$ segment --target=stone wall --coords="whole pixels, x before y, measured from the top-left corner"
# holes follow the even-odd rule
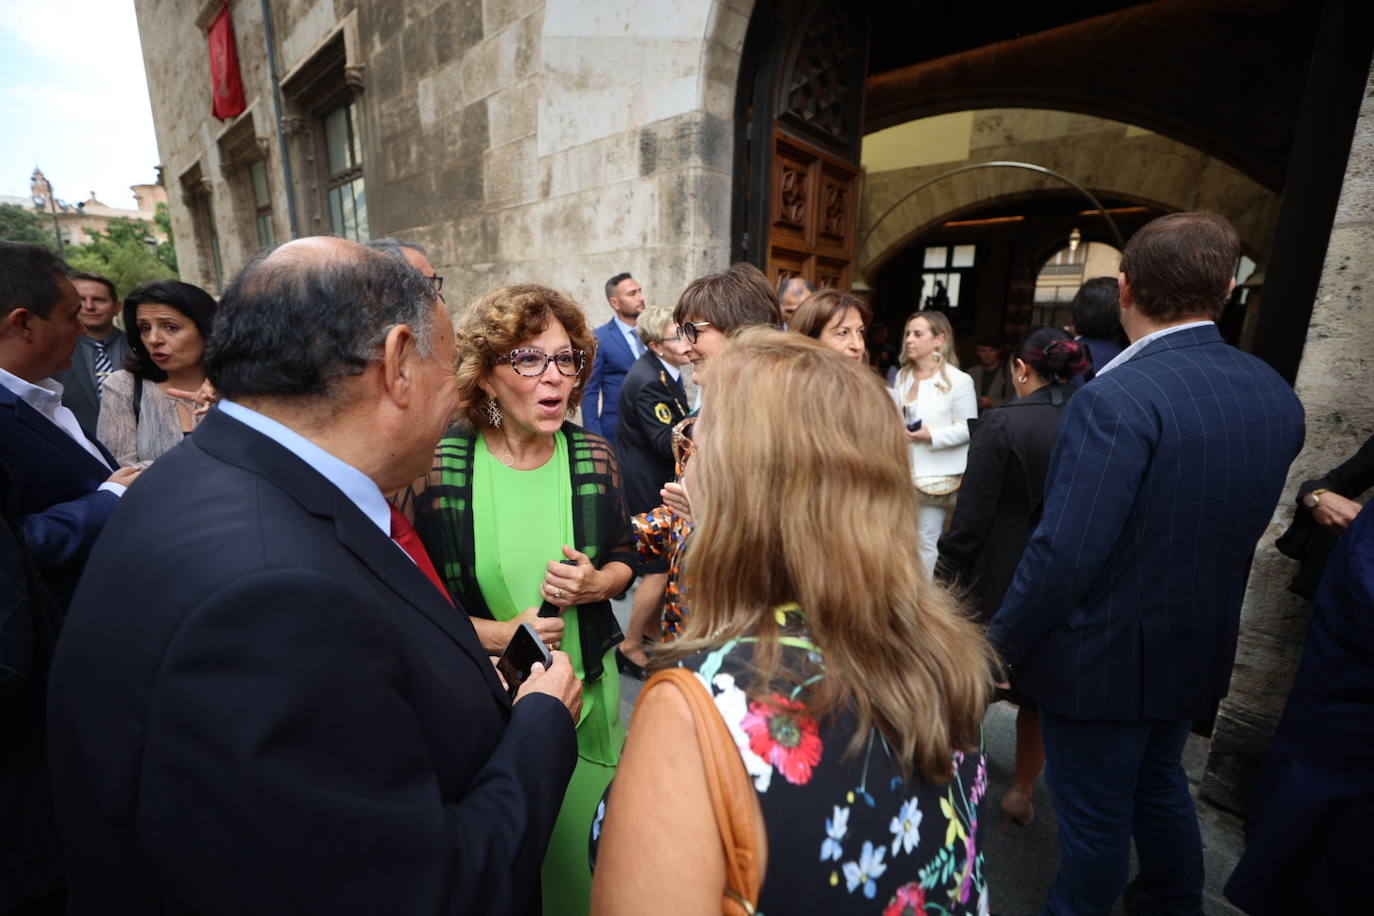
[[[349,21],[357,36],[347,61],[356,76],[371,235],[410,238],[428,247],[451,306],[458,307],[491,287],[516,280],[544,283],[570,292],[598,322],[609,314],[601,288],[607,276],[626,269],[636,274],[653,304],[671,305],[690,278],[725,265],[728,258],[733,105],[738,62],[753,0],[678,0],[649,4],[626,0],[409,0],[273,0],[281,77],[292,75]],[[175,180],[199,162],[215,206],[227,279],[258,247],[249,222],[230,216],[244,199],[221,167],[218,142],[228,128],[209,117],[209,81],[204,38],[195,28],[204,0],[136,0],[160,148],[167,174],[183,275],[202,284],[210,279],[204,247],[196,245],[189,200]],[[278,239],[290,237],[259,3],[232,5],[245,90],[257,135],[265,140]],[[303,202],[300,235],[329,230],[308,144],[293,138],[298,203]]]
[[[1033,109],[992,109],[973,112],[965,158],[867,173],[861,198],[858,270],[871,280],[877,268],[913,238],[969,209],[983,206],[1000,197],[1044,189],[1062,190],[1069,187],[1059,180],[1024,170],[1005,168],[978,169],[935,182],[883,217],[909,191],[945,172],[972,162],[999,160],[1038,164],[1073,179],[1098,195],[1135,201],[1169,211],[1204,209],[1221,213],[1236,223],[1248,255],[1258,262],[1266,261],[1278,214],[1279,196],[1224,163],[1177,141],[1118,122],[1081,114]],[[870,236],[868,232],[881,217],[882,221]]]
[[[1289,692],[1301,651],[1309,605],[1285,589],[1298,565],[1277,552],[1273,544],[1294,516],[1296,492],[1301,481],[1321,476],[1349,457],[1374,431],[1374,402],[1362,396],[1374,374],[1374,261],[1369,255],[1374,249],[1374,74],[1372,70],[1356,129],[1295,388],[1307,412],[1306,446],[1292,466],[1285,492],[1269,529],[1257,550],[1242,613],[1239,649],[1229,694],[1219,711],[1201,794],[1210,801],[1233,810],[1246,810],[1262,758]]]

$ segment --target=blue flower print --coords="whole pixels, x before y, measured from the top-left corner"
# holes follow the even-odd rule
[[[871,842],[865,840],[858,863],[849,861],[842,866],[847,884],[847,890],[852,893],[857,887],[862,886],[866,898],[873,899],[876,893],[876,880],[886,871],[887,865],[883,862],[887,849],[883,846],[874,848]]]
[[[847,823],[849,815],[849,808],[834,807],[834,815],[825,821],[826,838],[822,844],[820,857],[823,862],[829,859],[839,861],[842,854],[841,842],[847,833]]]
[[[894,857],[900,850],[909,853],[919,845],[919,828],[924,815],[919,809],[918,799],[914,797],[904,802],[897,816],[892,819],[889,828],[894,836],[891,847]]]
[[[591,836],[594,841],[599,839],[599,837],[606,810],[606,802],[604,796],[597,808],[595,813],[591,831]]]

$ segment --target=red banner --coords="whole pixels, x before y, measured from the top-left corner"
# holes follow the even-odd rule
[[[209,55],[212,80],[212,113],[217,119],[226,120],[243,112],[246,108],[228,3],[227,2],[208,28]]]

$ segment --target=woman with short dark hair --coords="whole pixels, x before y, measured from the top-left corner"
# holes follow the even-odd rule
[[[190,434],[200,420],[195,401],[175,396],[172,392],[196,392],[206,381],[203,359],[217,305],[214,299],[201,288],[180,281],[164,280],[139,286],[124,299],[123,316],[131,353],[124,370],[111,374],[104,384],[96,435],[122,465],[146,467]]]

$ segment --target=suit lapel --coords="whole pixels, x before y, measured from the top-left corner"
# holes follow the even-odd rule
[[[613,343],[609,345],[621,355],[621,365],[628,367],[633,364],[636,358],[620,327],[614,318],[605,325],[608,335]]]
[[[305,511],[320,518],[333,518],[337,539],[387,587],[415,612],[420,613],[450,637],[478,666],[494,695],[506,706],[510,703],[464,609],[450,605],[401,549],[369,519],[342,491],[281,444],[214,409],[198,427],[192,442],[218,458],[260,474],[297,501]]]
[[[408,556],[349,500],[340,491],[335,501],[335,526],[340,543],[348,549],[399,597],[446,633],[469,655],[482,671],[494,695],[506,704],[510,699],[501,687],[488,656],[482,648],[471,623],[461,605],[450,604]]]
[[[118,466],[109,458],[109,467],[105,466],[56,425],[38,411],[6,389],[0,388],[0,402],[7,403],[14,409],[17,420],[51,445],[70,460],[81,464],[85,473],[103,480]],[[108,458],[109,453],[96,443],[97,449]]]

